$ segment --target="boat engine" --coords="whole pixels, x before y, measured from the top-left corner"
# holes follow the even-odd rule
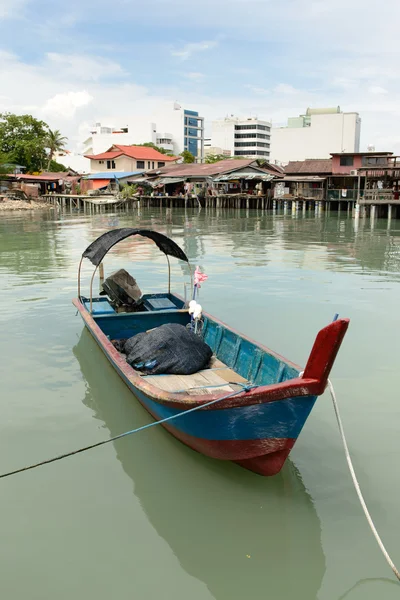
[[[139,310],[143,310],[142,303],[142,293],[135,280],[125,269],[120,269],[106,278],[102,285],[103,291],[101,295],[107,294],[111,303],[117,312],[134,312]]]

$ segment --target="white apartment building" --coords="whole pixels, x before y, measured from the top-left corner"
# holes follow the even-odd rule
[[[254,158],[263,158],[269,161],[270,157],[270,145],[271,123],[251,117],[243,119],[232,115],[221,120],[213,121],[212,126],[211,146],[221,148],[225,151],[229,151],[231,156],[236,156]]]
[[[286,164],[290,161],[310,159],[329,158],[331,153],[352,152],[359,152],[360,142],[361,120],[357,112],[342,112],[339,106],[334,108],[308,108],[305,114],[288,119],[287,127],[273,127],[271,137],[271,161]]]
[[[152,114],[157,126],[157,145],[162,145],[165,143],[173,144],[171,150],[173,154],[178,155],[185,150],[189,151],[194,155],[197,162],[202,162],[204,155],[204,118],[200,116],[197,111],[185,109],[179,103],[175,102],[158,107],[160,108]]]
[[[128,118],[125,125],[118,127],[105,126],[99,122],[91,129],[89,134],[82,144],[82,155],[94,155],[104,152],[113,145],[133,145],[151,142],[175,155],[179,155],[185,150],[189,150],[200,163],[204,156],[204,119],[195,111],[186,109],[177,103],[169,103],[161,106],[151,115],[133,115]]]
[[[107,149],[115,144],[126,145],[131,145],[135,143],[155,142],[155,136],[152,135],[152,130],[155,124],[149,123],[144,123],[139,131],[134,132],[127,124],[121,127],[116,127],[106,126],[100,122],[96,122],[90,130],[88,137],[82,143],[82,155],[95,155],[106,151]],[[140,140],[137,139],[139,136]]]

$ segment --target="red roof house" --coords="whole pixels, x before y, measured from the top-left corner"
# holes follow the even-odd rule
[[[150,170],[164,167],[168,163],[175,163],[179,158],[165,155],[150,147],[142,146],[114,145],[105,152],[95,155],[85,155],[91,162],[91,173],[107,171],[129,172]]]

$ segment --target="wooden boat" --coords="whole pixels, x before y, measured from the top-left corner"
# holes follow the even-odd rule
[[[186,326],[191,320],[183,298],[170,292],[170,267],[167,292],[162,294],[144,294],[138,312],[117,312],[108,297],[93,297],[93,282],[98,266],[102,270],[102,261],[109,250],[120,241],[136,234],[150,238],[167,257],[172,256],[189,263],[188,259],[179,246],[166,236],[151,230],[124,228],[111,230],[98,238],[83,253],[78,270],[78,298],[73,301],[89,331],[113,366],[140,402],[156,420],[161,420],[236,392],[237,395],[163,424],[168,431],[185,444],[203,454],[217,459],[233,461],[243,467],[263,475],[273,475],[279,472],[295,443],[318,396],[324,392],[331,369],[349,324],[349,319],[337,319],[318,333],[303,374],[300,367],[264,346],[246,337],[207,313],[203,314],[202,336],[214,353],[208,368],[192,375],[146,375],[133,369],[112,342],[145,332],[167,323],[176,323]],[[87,257],[95,267],[91,280],[89,298],[81,295],[80,285],[82,261]],[[257,387],[247,390],[250,383]]]
[[[314,503],[298,471],[289,458],[280,476],[267,480],[218,460],[200,460],[197,453],[183,450],[177,441],[155,431],[150,435],[141,435],[114,443],[115,456],[129,480],[133,502],[139,502],[146,518],[162,540],[170,547],[180,566],[191,577],[207,586],[209,598],[237,600],[258,598],[268,583],[268,596],[275,599],[317,599],[326,568],[321,541],[321,525]],[[114,437],[126,428],[127,423],[144,424],[147,419],[137,402],[132,402],[110,364],[103,364],[99,370],[99,361],[106,361],[85,327],[73,350],[85,382],[82,400],[104,434],[108,429],[110,437]],[[145,563],[148,553],[134,543],[129,555],[136,589],[141,589],[139,572]],[[154,560],[153,575],[159,573],[162,567]],[[195,596],[188,587],[186,597]],[[114,392],[110,403],[110,384]],[[175,597],[182,596],[176,586]],[[155,555],[158,548],[152,546]]]

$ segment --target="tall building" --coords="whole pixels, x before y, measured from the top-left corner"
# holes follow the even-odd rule
[[[204,155],[204,118],[200,116],[197,111],[185,109],[180,104],[175,102],[160,107],[153,117],[157,125],[157,132],[160,132],[160,140],[167,141],[172,144],[174,154],[178,155],[186,150],[192,153],[195,157],[197,162],[202,162]],[[161,133],[163,132],[171,132],[168,134]]]
[[[193,154],[199,163],[204,157],[204,118],[196,111],[186,109],[177,103],[168,103],[159,107],[150,115],[132,115],[126,119],[126,123],[121,127],[106,126],[99,122],[92,127],[89,135],[82,143],[82,155],[92,155],[104,152],[114,144],[128,145],[141,144],[150,142],[178,156],[186,149]]]
[[[270,156],[270,139],[271,125],[269,122],[253,118],[242,119],[234,116],[230,116],[222,120],[213,121],[212,128],[211,146],[221,148],[225,151],[229,151],[232,156],[236,156],[254,158],[264,158],[269,160]]]
[[[334,108],[308,108],[305,114],[294,117],[288,119],[287,127],[273,127],[271,138],[271,160],[280,162],[284,164],[296,160],[305,160],[309,158],[328,158],[331,153],[352,152],[359,152],[360,143],[361,121],[358,113],[352,112],[346,113],[341,111],[339,106]]]

